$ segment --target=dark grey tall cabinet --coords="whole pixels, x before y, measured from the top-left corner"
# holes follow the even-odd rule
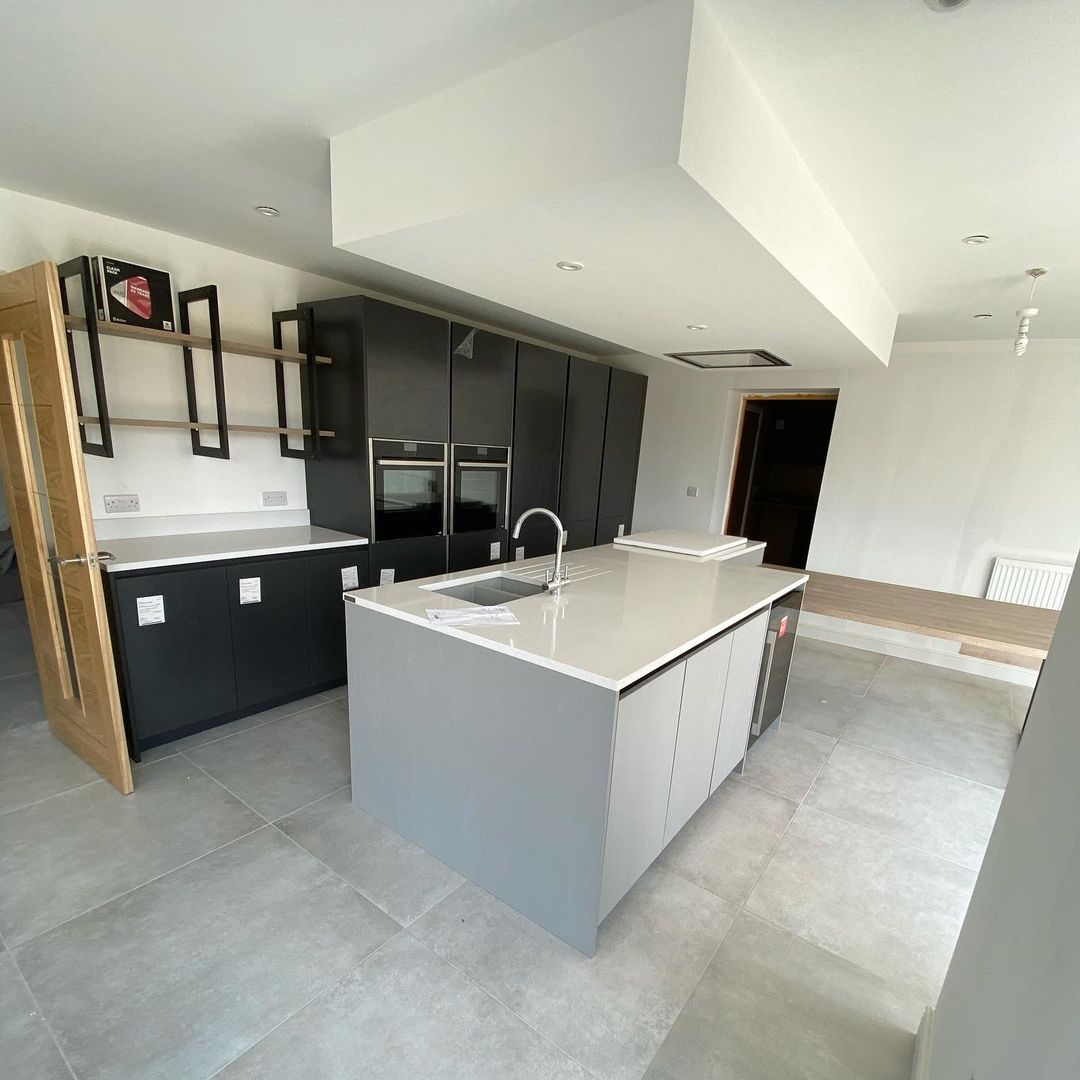
[[[635,488],[636,484],[645,404],[647,378],[641,374],[612,368],[609,389],[595,543],[608,544],[617,536],[631,531]]]
[[[568,364],[568,356],[531,344],[519,343],[518,350],[514,418],[513,471],[511,483],[511,525],[525,509],[535,507],[557,508],[559,501]],[[556,545],[556,533],[550,521],[536,517],[527,522],[518,541],[511,543],[515,550],[523,545],[526,557],[553,553]]]
[[[595,537],[611,368],[575,357],[569,359],[558,513],[567,531],[567,549],[575,549],[593,546]]]

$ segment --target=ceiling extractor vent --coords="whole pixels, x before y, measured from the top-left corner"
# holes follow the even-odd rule
[[[665,354],[670,358],[701,369],[723,369],[791,366],[788,362],[763,349],[743,349],[739,350],[721,350],[686,352]]]

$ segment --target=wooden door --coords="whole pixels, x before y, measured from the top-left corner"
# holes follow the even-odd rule
[[[54,734],[124,794],[133,788],[79,433],[72,381],[66,349],[56,264],[40,263],[0,277],[0,452],[34,649],[49,725]]]

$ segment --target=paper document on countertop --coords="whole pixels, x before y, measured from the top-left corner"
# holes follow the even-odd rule
[[[459,626],[482,625],[519,625],[519,619],[505,606],[477,606],[469,608],[439,609],[427,609],[428,620],[434,625]]]

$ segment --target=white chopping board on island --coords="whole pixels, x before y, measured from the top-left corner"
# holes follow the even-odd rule
[[[705,558],[746,546],[748,540],[743,537],[675,529],[658,529],[629,534],[615,539],[614,544],[622,546],[644,548]]]

